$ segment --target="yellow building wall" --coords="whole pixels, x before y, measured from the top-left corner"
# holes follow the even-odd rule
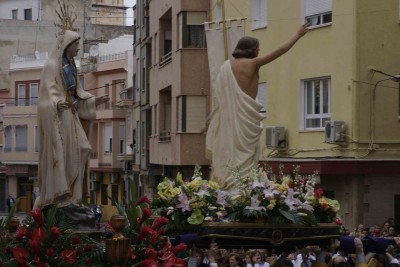
[[[286,130],[287,150],[279,152],[280,156],[314,157],[339,156],[361,158],[398,158],[400,154],[397,150],[400,136],[399,115],[399,99],[398,84],[391,81],[381,83],[391,88],[378,88],[375,101],[371,97],[372,88],[376,82],[387,77],[377,73],[373,74],[367,67],[372,66],[391,74],[399,73],[398,63],[400,58],[399,11],[398,1],[332,1],[332,12],[333,16],[331,25],[312,29],[289,51],[281,57],[261,68],[259,82],[267,82],[266,105],[267,115],[263,126],[284,126]],[[301,1],[279,0],[267,0],[267,27],[251,31],[252,13],[251,1],[230,0],[225,2],[226,20],[241,17],[248,17],[244,34],[259,38],[260,42],[260,55],[264,55],[272,51],[292,36],[303,22],[301,11]],[[331,77],[331,120],[345,121],[347,145],[341,146],[325,143],[325,130],[305,131],[300,130],[300,101],[301,83],[303,79],[326,77]],[[265,159],[272,151],[265,147],[265,130],[261,136],[260,144],[263,152],[260,159]],[[372,136],[377,145],[373,145],[374,151],[366,151]],[[217,1],[212,1],[212,18],[216,17]],[[389,148],[393,151],[382,151]]]

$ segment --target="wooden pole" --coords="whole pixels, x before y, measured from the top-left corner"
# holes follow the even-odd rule
[[[225,7],[224,0],[221,0],[222,18],[223,26],[223,30],[224,46],[224,50],[225,60],[229,59],[228,58],[228,52],[227,35],[226,23],[225,12]]]

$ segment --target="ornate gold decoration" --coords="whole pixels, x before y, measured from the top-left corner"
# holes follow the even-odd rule
[[[62,0],[62,2],[58,0],[59,8],[59,10],[55,10],[56,13],[59,18],[61,23],[59,24],[55,23],[55,26],[60,28],[61,29],[57,36],[63,35],[67,29],[68,30],[69,30],[77,32],[79,31],[79,29],[73,27],[74,22],[76,21],[77,15],[73,13],[70,9],[71,4],[67,4]]]

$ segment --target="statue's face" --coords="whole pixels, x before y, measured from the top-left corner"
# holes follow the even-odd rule
[[[66,54],[68,58],[72,58],[76,56],[77,56],[77,55],[79,51],[79,40],[77,40],[74,42],[69,46],[68,47],[66,51]]]

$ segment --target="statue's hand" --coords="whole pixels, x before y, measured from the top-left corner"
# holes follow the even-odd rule
[[[68,101],[64,100],[59,100],[61,101],[57,102],[57,109],[61,111],[68,109],[70,107],[70,103]]]
[[[96,97],[95,101],[96,105],[100,105],[101,104],[109,101],[110,99],[108,95],[101,95],[103,96]]]

